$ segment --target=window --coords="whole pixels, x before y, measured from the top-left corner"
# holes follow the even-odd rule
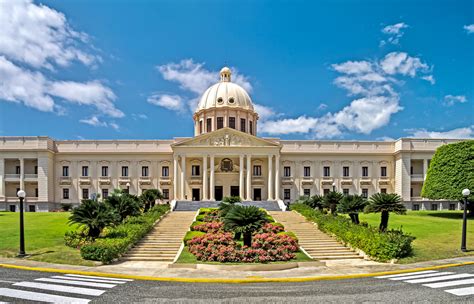
[[[386,177],[387,175],[387,168],[386,166],[382,166],[381,169],[381,177]]]
[[[362,195],[364,198],[368,198],[368,189],[364,188],[363,190],[362,188]]]
[[[325,188],[324,190],[323,188],[323,194],[325,195],[329,194],[330,190],[330,189]]]
[[[450,203],[449,206],[449,210],[456,210],[456,205],[454,203]]]
[[[410,174],[413,175],[414,170],[412,165],[410,168]]]
[[[211,118],[207,118],[206,121],[206,132],[208,132],[208,133],[212,131],[212,120]]]
[[[230,99],[229,97],[229,103],[232,104],[236,101],[235,100],[232,96]]]
[[[202,134],[203,132],[203,122],[201,119],[199,122],[199,134]]]
[[[69,199],[69,189],[67,188],[63,188],[63,199]]]
[[[363,166],[362,169],[362,177],[368,177],[368,168],[367,166]]]
[[[20,190],[20,188],[16,188],[16,193],[15,191],[16,195],[17,195]]]
[[[349,195],[349,189],[343,189],[343,193],[345,196]]]
[[[228,158],[224,158],[221,162],[220,167],[222,172],[232,172],[233,170],[233,164],[232,160]]]
[[[38,166],[34,166],[34,174],[38,174]]]
[[[87,177],[88,175],[88,166],[82,166],[82,175],[83,177]]]
[[[310,189],[304,189],[304,196],[309,197],[310,197],[310,191],[311,193]]]
[[[39,193],[38,188],[35,188],[35,197],[38,197],[39,195]]]
[[[29,208],[29,212],[36,212],[36,206],[34,205],[29,205],[28,208],[29,206],[28,210]]]
[[[284,200],[290,200],[291,198],[291,190],[289,189],[284,189]]]
[[[69,175],[69,167],[67,166],[63,166],[62,169],[62,176],[64,177],[68,177]]]
[[[169,167],[167,166],[163,166],[162,169],[162,176],[164,177],[168,177],[169,175]]]
[[[323,176],[326,177],[330,177],[330,168],[329,166],[325,166],[323,169]]]
[[[164,199],[169,199],[169,189],[162,189],[162,194]]]
[[[420,209],[420,208],[419,204],[413,204],[412,206],[412,210],[415,211],[419,211]]]
[[[284,169],[284,176],[286,177],[290,177],[291,175],[291,167],[287,166],[285,166]]]
[[[16,210],[16,206],[14,205],[9,205],[10,212],[15,212]]]
[[[245,132],[246,132],[246,119],[242,118],[240,120],[240,131]]]
[[[414,192],[413,188],[410,188],[410,196],[413,197],[413,194]]]
[[[380,191],[382,193],[387,193],[387,189],[385,188],[381,188]]]
[[[431,206],[431,210],[434,211],[438,210],[438,204],[432,203]]]
[[[124,177],[128,177],[128,166],[122,166],[121,170],[122,172],[121,171],[122,175],[120,176]]]
[[[254,165],[253,168],[253,176],[261,176],[261,166],[259,165]]]
[[[311,172],[309,171],[311,171],[309,166],[305,166],[304,169],[304,177],[309,177],[311,176]]]
[[[82,191],[82,198],[84,199],[88,199],[89,197],[89,189],[87,188],[83,188]]]
[[[110,176],[108,174],[108,166],[102,166],[101,171],[102,177],[106,177]]]
[[[253,135],[253,122],[251,121],[249,121],[249,133]]]
[[[198,165],[192,165],[192,176],[200,176],[200,166]]]
[[[349,168],[348,166],[344,166],[343,169],[343,177],[349,177]]]
[[[219,129],[223,128],[224,124],[224,120],[223,117],[217,117],[217,129]]]
[[[15,169],[16,174],[21,174],[21,170],[20,166],[16,166]]]
[[[109,193],[108,189],[102,189],[102,198],[105,199],[107,198]]]
[[[234,129],[236,128],[235,123],[236,123],[235,118],[236,117],[229,117],[229,127],[233,129]]]
[[[149,175],[149,167],[147,166],[142,166],[142,177],[148,177]]]

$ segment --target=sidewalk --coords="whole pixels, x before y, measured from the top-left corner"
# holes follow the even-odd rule
[[[115,264],[89,267],[90,266],[80,266],[56,264],[9,258],[0,258],[0,264],[4,264],[29,267],[55,269],[59,271],[72,271],[95,272],[124,275],[139,276],[158,278],[198,278],[215,280],[223,278],[228,279],[240,279],[257,278],[262,279],[267,278],[271,279],[286,278],[301,278],[336,277],[394,271],[399,271],[417,268],[434,267],[449,264],[454,264],[470,262],[474,264],[474,256],[406,264],[391,264],[379,263],[371,261],[361,261],[341,260],[327,261],[326,266],[306,267],[276,271],[232,271],[193,269],[184,269],[168,268],[168,263],[164,262],[150,262],[134,261],[120,262]]]

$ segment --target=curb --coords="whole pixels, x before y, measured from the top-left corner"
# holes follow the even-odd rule
[[[419,271],[440,269],[444,268],[474,265],[474,262],[462,262],[464,263],[447,264],[435,266],[381,272],[345,275],[313,277],[274,278],[252,277],[239,279],[219,278],[189,278],[167,277],[157,277],[133,275],[108,273],[98,272],[60,269],[37,267],[23,266],[8,264],[0,264],[0,267],[5,268],[35,271],[73,274],[99,276],[115,278],[133,279],[138,280],[175,282],[190,283],[228,283],[232,284],[255,283],[264,283],[277,282],[281,283],[288,282],[299,282],[324,281],[350,279],[364,278],[384,275],[397,274]]]

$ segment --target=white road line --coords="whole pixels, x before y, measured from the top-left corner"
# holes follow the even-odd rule
[[[414,272],[398,274],[390,275],[378,276],[374,278],[393,278],[398,277],[409,276],[419,274],[435,273],[437,271],[431,270],[427,270],[429,271],[424,271]]]
[[[50,284],[31,282],[22,282],[13,284],[13,286],[17,286],[33,288],[61,292],[72,293],[86,295],[95,296],[99,296],[103,294],[105,290],[86,288],[61,285],[54,284]]]
[[[35,292],[5,288],[0,288],[0,296],[3,296],[11,298],[22,299],[26,300],[48,302],[52,303],[71,304],[85,304],[91,301],[89,299],[69,297],[48,294]]]
[[[404,281],[404,282],[409,283],[426,283],[430,282],[443,281],[457,279],[472,277],[474,277],[474,274],[468,274],[464,273],[462,274],[458,274],[442,276],[427,278],[417,279]]]
[[[51,276],[51,278],[60,279],[72,280],[83,281],[91,282],[106,283],[121,284],[125,284],[128,282],[120,281],[115,281],[99,279],[80,278],[76,277],[58,276]]]
[[[124,279],[108,277],[94,276],[81,275],[71,274],[66,274],[66,276],[77,277],[87,278],[104,279],[108,279],[116,281],[124,281],[126,282],[130,281],[134,281],[131,279]]]
[[[471,295],[474,294],[474,287],[471,286],[471,287],[460,288],[456,289],[445,290],[445,292],[446,292],[459,296]]]
[[[438,272],[436,273],[425,274],[419,275],[414,275],[405,277],[389,278],[389,280],[407,280],[421,278],[433,277],[437,276],[441,276],[449,274],[453,274],[453,272]]]
[[[59,283],[72,285],[85,286],[91,287],[106,288],[112,288],[116,286],[115,284],[98,283],[90,282],[77,281],[67,280],[56,279],[44,278],[37,278],[39,279],[35,279],[35,281],[50,282],[55,283]]]
[[[456,286],[463,285],[474,284],[474,279],[463,279],[465,280],[460,280],[444,282],[434,283],[428,284],[424,284],[422,285],[428,287],[433,288],[439,288]]]

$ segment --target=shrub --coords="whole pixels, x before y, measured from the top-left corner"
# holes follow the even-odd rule
[[[224,197],[222,201],[223,202],[224,202],[232,204],[238,203],[242,202],[242,199],[238,196],[227,196],[229,197]]]
[[[93,238],[87,236],[87,232],[85,228],[81,230],[77,231],[70,231],[66,232],[64,237],[65,245],[72,248],[79,249],[83,246],[92,242]]]
[[[254,206],[246,206],[234,205],[227,213],[223,220],[226,229],[234,231],[236,233],[243,233],[243,241],[245,245],[250,247],[252,238],[252,233],[260,229],[260,228],[264,223],[268,222],[267,215],[265,212]]]
[[[282,231],[284,232],[279,232],[278,235],[285,235],[290,237],[297,241],[298,241],[298,239],[296,235],[294,235],[296,234],[290,231]]]
[[[260,233],[277,233],[282,232],[284,231],[284,227],[282,224],[278,223],[267,223],[263,225],[260,230]]]
[[[199,231],[188,231],[185,236],[183,240],[184,243],[187,244],[187,242],[195,237],[201,237],[205,235],[206,233]]]
[[[412,242],[416,237],[405,234],[400,230],[389,230],[385,232],[380,232],[376,227],[359,225],[353,224],[349,218],[338,216],[328,216],[305,205],[301,204],[294,204],[293,208],[308,219],[317,223],[320,230],[327,233],[335,235],[337,239],[363,251],[368,255],[378,261],[387,261],[394,259],[402,258],[408,256],[412,253]]]
[[[359,212],[363,212],[364,209],[367,204],[367,201],[363,196],[355,194],[357,195],[345,195],[341,200],[337,207],[337,211],[341,213],[349,214],[349,215],[351,219],[354,224],[359,224]]]
[[[322,203],[323,207],[324,207],[330,210],[331,214],[335,215],[337,210],[337,206],[343,197],[343,194],[339,192],[333,191],[329,191],[323,198]]]
[[[120,223],[129,216],[137,216],[141,214],[142,202],[139,197],[135,196],[122,191],[123,190],[116,189],[110,196],[105,199],[105,203],[109,205],[110,207],[114,209],[119,216],[117,220],[117,224]]]
[[[224,226],[223,222],[205,222],[205,223],[197,225],[192,226],[191,230],[192,229],[194,231],[199,231],[207,233],[214,233],[223,230],[223,226]]]
[[[69,211],[72,209],[72,204],[65,203],[61,203],[60,206],[62,211],[68,212]]]
[[[148,189],[144,191],[143,191],[139,198],[143,203],[145,212],[155,205],[155,201],[158,199],[162,199],[163,197],[161,193],[158,189]]]

